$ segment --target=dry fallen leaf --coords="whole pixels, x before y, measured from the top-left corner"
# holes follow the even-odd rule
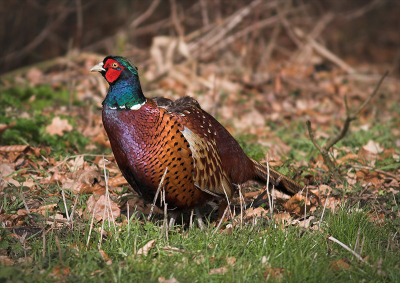
[[[73,160],[71,160],[68,162],[73,170],[75,171],[82,167],[83,167],[83,166],[85,162],[84,163],[84,158],[81,154],[80,156],[78,156]]]
[[[148,242],[141,248],[137,251],[136,255],[142,255],[147,256],[149,251],[154,247],[155,243],[156,240],[153,239]]]
[[[11,163],[1,163],[0,166],[0,177],[4,178],[5,177],[11,174],[15,171],[14,169],[14,165]]]
[[[119,177],[110,178],[108,182],[109,186],[114,187],[118,187],[124,185],[128,185],[128,183],[124,177],[122,176],[117,176]]]
[[[332,192],[332,188],[329,186],[321,184],[318,188],[319,190],[323,196],[326,195],[326,196],[331,194]]]
[[[267,280],[271,280],[271,278],[273,282],[280,281],[283,279],[284,273],[284,268],[279,268],[267,267],[264,273],[264,278]],[[290,277],[290,274],[289,275]]]
[[[86,208],[87,215],[91,217],[93,214],[93,210],[95,210],[94,212],[94,216],[98,222],[99,221],[102,220],[113,221],[118,217],[119,217],[121,213],[120,208],[119,208],[117,203],[103,195],[102,194],[98,200],[97,201],[94,195],[90,196],[87,202],[87,210]],[[110,213],[110,209],[111,207],[111,211]]]
[[[236,260],[236,258],[234,257],[226,257],[226,261],[228,265],[233,266],[235,264]]]
[[[0,152],[22,152],[29,148],[31,146],[25,145],[11,145],[9,146],[0,146]]]
[[[279,213],[274,215],[275,222],[278,224],[281,223],[285,225],[285,224],[290,222],[292,218],[290,214],[286,212],[279,212]]]
[[[105,251],[104,253],[104,251],[100,249],[99,251],[102,257],[107,265],[111,265],[112,263],[112,261],[106,253]]]
[[[193,259],[194,262],[199,265],[204,263],[205,261],[204,255],[202,254],[200,255],[194,256]]]
[[[159,283],[179,283],[179,281],[174,278],[166,279],[164,278],[166,277],[159,277],[158,280]]]
[[[306,201],[306,195],[303,196],[300,192],[290,198],[283,206],[288,212],[295,214],[299,216],[303,215],[306,212],[304,211],[309,212],[309,210],[311,206],[310,198],[308,196]],[[308,201],[307,202],[307,203],[304,202]]]
[[[218,268],[210,270],[209,275],[218,274],[224,274],[229,270],[225,267],[222,267]]]
[[[267,215],[268,211],[265,209],[261,207],[256,208],[250,207],[246,212],[245,218],[248,219],[256,217],[261,217],[268,218]]]
[[[13,261],[9,258],[6,256],[2,256],[4,255],[0,256],[0,264],[4,266],[12,266],[14,263],[14,261]]]
[[[53,278],[59,279],[63,277],[68,275],[70,271],[70,268],[67,266],[63,266],[60,264],[58,264],[58,265],[54,267],[52,271],[50,272],[49,276]]]
[[[79,182],[87,184],[91,186],[92,186],[96,183],[100,183],[102,180],[101,176],[102,176],[100,172],[91,170],[78,170],[67,174],[68,178],[69,178],[77,182]]]
[[[4,124],[0,124],[0,136],[1,136],[3,132],[7,129],[12,128],[14,125],[15,127],[16,122],[14,120],[12,123],[8,125]]]
[[[26,73],[26,77],[29,81],[29,85],[31,86],[35,86],[41,83],[41,82],[43,75],[42,71],[35,67],[33,67]]]
[[[345,258],[335,261],[332,261],[330,265],[331,269],[336,270],[334,271],[339,271],[341,269],[347,270],[352,268],[351,267],[349,264],[349,260]]]
[[[67,131],[68,132],[72,130],[74,128],[69,124],[67,119],[60,119],[60,117],[56,116],[58,117],[54,117],[51,124],[47,126],[46,127],[46,132],[51,135],[56,135],[63,136],[63,131]]]

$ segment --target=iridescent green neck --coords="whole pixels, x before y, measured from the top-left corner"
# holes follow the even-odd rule
[[[107,105],[112,108],[129,109],[136,105],[140,105],[144,103],[146,99],[143,94],[140,83],[138,75],[131,72],[127,69],[122,71],[122,72],[119,78],[115,82],[110,85],[107,95],[104,101],[103,100],[103,105]]]

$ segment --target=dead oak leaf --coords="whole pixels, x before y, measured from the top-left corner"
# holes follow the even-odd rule
[[[141,248],[137,251],[136,255],[140,255],[147,256],[149,251],[154,247],[155,243],[156,240],[154,239],[148,242]]]
[[[91,196],[90,196],[87,202],[87,209],[86,207],[87,216],[92,216],[93,214],[97,221],[104,220],[110,221],[114,221],[116,218],[120,216],[121,212],[120,208],[119,208],[117,203],[116,203],[112,200],[104,195],[102,195],[96,200],[95,196],[93,195]]]
[[[97,171],[91,170],[78,170],[67,174],[68,178],[75,180],[73,181],[84,183],[88,185],[92,186],[96,183],[100,183],[102,182],[101,173]]]
[[[47,126],[46,127],[46,132],[51,135],[56,135],[63,136],[63,131],[71,132],[70,131],[74,128],[69,124],[67,119],[60,119],[60,117],[56,116],[58,117],[54,117],[51,124]]]

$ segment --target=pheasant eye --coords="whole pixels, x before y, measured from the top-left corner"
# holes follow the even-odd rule
[[[118,68],[118,63],[114,62],[112,65],[112,68]]]

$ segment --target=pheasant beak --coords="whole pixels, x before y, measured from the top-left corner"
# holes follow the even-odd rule
[[[100,63],[96,65],[92,68],[91,67],[90,72],[97,72],[95,71],[99,72],[106,71],[103,67],[104,63],[102,62],[100,62]]]

